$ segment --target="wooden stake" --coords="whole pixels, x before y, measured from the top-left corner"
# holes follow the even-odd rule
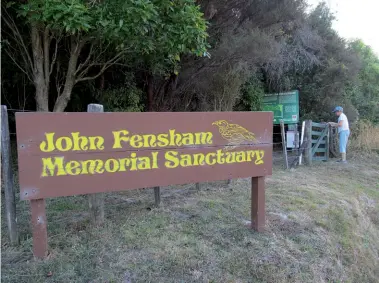
[[[31,208],[32,225],[33,241],[33,252],[35,257],[39,258],[43,258],[47,256],[48,250],[47,226],[45,206],[45,199],[38,199],[36,200],[30,200]]]
[[[298,128],[298,124],[295,124],[295,128],[294,132],[295,138],[294,136],[295,144],[295,152],[297,156],[299,152],[299,143]]]
[[[326,148],[326,161],[330,160],[329,159],[330,153],[330,126],[328,125],[326,125],[327,129],[326,142],[325,146]]]
[[[287,170],[289,168],[288,161],[287,151],[286,146],[286,141],[285,132],[284,123],[282,119],[280,122],[281,131],[282,141],[283,153],[285,160],[285,164]]]
[[[304,142],[306,142],[306,145],[304,157],[305,163],[308,165],[312,165],[312,122],[311,120],[307,120],[305,121],[304,138]]]
[[[155,206],[158,207],[160,206],[161,199],[160,196],[160,187],[158,186],[156,187],[154,187],[155,202]]]
[[[91,220],[93,224],[98,225],[102,224],[104,221],[104,194],[102,193],[98,193],[96,194],[92,194],[88,195],[90,213],[91,215]],[[103,105],[97,104],[89,104],[87,108],[87,112],[104,112],[104,110]]]
[[[257,231],[259,232],[263,232],[265,228],[265,178],[263,177],[253,177],[251,183],[252,181],[251,196],[251,227]]]
[[[300,149],[303,144],[304,140],[304,133],[305,125],[305,121],[303,121],[302,124],[301,134],[300,147]],[[301,153],[299,157],[299,165],[303,164],[302,163],[302,151],[301,149]]]
[[[196,183],[195,186],[196,186],[196,190],[200,191],[200,183]]]
[[[13,245],[17,245],[19,242],[19,238],[17,228],[16,208],[15,197],[15,193],[13,183],[13,175],[12,164],[11,149],[9,128],[7,108],[4,104],[1,107],[1,145],[2,165],[1,163],[2,171],[2,176],[4,184],[5,202],[5,206],[7,223],[10,242]]]

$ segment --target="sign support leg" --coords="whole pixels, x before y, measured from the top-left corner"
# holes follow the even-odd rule
[[[156,187],[154,187],[155,202],[155,206],[158,207],[160,206],[161,199],[160,198],[160,187],[158,186]]]
[[[251,228],[252,228],[259,232],[263,232],[265,228],[265,177],[253,177],[251,183],[252,183],[251,192]]]
[[[47,256],[48,250],[47,227],[47,223],[45,207],[45,199],[30,200],[31,210],[32,223],[33,243],[33,252],[35,257],[40,258],[44,258]]]

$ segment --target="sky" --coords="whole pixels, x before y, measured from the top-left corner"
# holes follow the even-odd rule
[[[379,0],[325,0],[329,7],[336,17],[336,21],[334,23],[335,30],[343,37],[347,39],[352,39],[357,38],[362,39],[364,43],[371,46],[375,53],[379,55]],[[307,0],[310,5],[316,5],[323,0]]]

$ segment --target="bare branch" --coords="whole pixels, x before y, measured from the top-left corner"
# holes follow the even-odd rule
[[[97,65],[103,65],[103,63],[101,64],[96,63],[92,63],[88,65],[89,60],[94,53],[96,54],[96,57],[91,60],[94,62],[98,62],[102,56],[108,49],[108,48],[110,45],[110,43],[108,43],[102,50],[101,52],[93,52],[93,50],[94,44],[91,44],[90,50],[88,55],[85,61],[79,65],[75,74],[78,78],[80,78],[87,74],[90,68]],[[83,67],[87,65],[87,66],[84,70]],[[80,73],[80,74],[77,73],[81,72]]]
[[[46,27],[43,33],[43,43],[44,61],[44,76],[46,84],[47,88],[48,87],[50,79],[50,56],[49,52],[51,39],[50,40],[49,34],[50,36],[50,31],[48,27]]]
[[[115,56],[114,57],[103,64],[101,65],[103,66],[99,72],[94,76],[86,77],[81,77],[82,74],[82,76],[86,73],[81,72],[81,73],[77,78],[75,82],[75,83],[83,81],[91,80],[95,79],[105,72],[105,70],[116,63],[117,63],[117,61],[121,59],[121,58],[126,52],[127,51],[123,51],[121,52],[120,52]],[[94,64],[90,64],[85,70],[86,70],[90,69],[88,68],[95,65]]]
[[[60,62],[58,59],[57,64],[57,66],[56,79],[55,78],[56,82],[56,88],[58,96],[58,98],[61,94],[61,89],[63,85],[62,81],[61,83],[60,72]]]
[[[32,83],[34,82],[30,76],[30,73],[26,71],[23,67],[18,64],[14,57],[14,54],[13,54],[6,48],[4,49],[6,53],[8,56],[17,67],[23,72]]]
[[[89,61],[93,53],[93,45],[92,43],[88,54],[88,55],[86,59],[83,63],[80,63],[76,70],[75,75],[77,75],[82,69],[86,64],[88,64]],[[83,71],[88,71],[88,69],[87,67],[86,70]]]
[[[58,45],[61,39],[61,37],[57,37],[59,38],[55,38],[55,49],[53,57],[50,65],[50,69],[49,76],[51,75],[54,67],[54,65],[56,62],[58,47]]]
[[[25,65],[28,65],[31,69],[32,71],[33,66],[33,62],[28,51],[28,49],[19,30],[18,29],[16,24],[10,16],[6,9],[2,9],[4,15],[2,18],[6,24],[13,34],[15,39],[19,39],[14,41],[16,42],[15,43],[19,45],[21,49],[21,53],[23,49],[24,53],[23,51],[24,54],[23,58],[25,61]]]

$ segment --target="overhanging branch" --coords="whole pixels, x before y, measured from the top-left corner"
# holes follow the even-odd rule
[[[92,80],[97,78],[101,75],[110,67],[118,62],[126,52],[127,51],[123,51],[114,56],[113,58],[102,64],[91,64],[83,71],[80,74],[75,81],[76,84],[78,82]],[[102,65],[102,67],[98,73],[96,75],[92,76],[83,77],[90,67],[94,66],[97,65]]]
[[[20,49],[21,54],[24,61],[25,66],[27,66],[31,69],[29,71],[31,72],[33,68],[33,62],[28,51],[28,49],[19,30],[18,29],[16,24],[10,16],[6,9],[2,9],[3,13],[3,17],[2,18],[4,21],[6,25],[10,30],[13,35],[14,44],[16,44]],[[16,65],[19,66],[19,64]]]

